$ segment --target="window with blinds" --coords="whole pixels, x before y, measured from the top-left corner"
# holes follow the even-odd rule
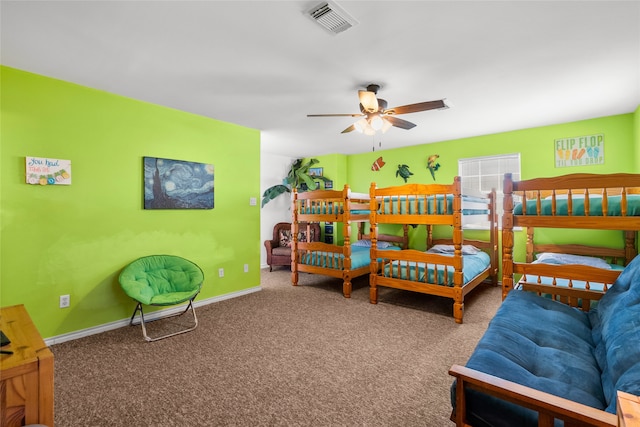
[[[503,186],[504,174],[510,172],[513,176],[513,180],[520,180],[520,153],[515,154],[510,154],[471,158],[459,159],[458,164],[458,173],[461,178],[461,182],[463,194],[467,193],[474,194],[479,192],[486,193],[495,187],[497,199],[497,211],[499,223],[501,225],[503,209]]]

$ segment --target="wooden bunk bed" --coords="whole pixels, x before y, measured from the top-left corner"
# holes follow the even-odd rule
[[[294,190],[292,205],[292,285],[298,285],[300,272],[325,275],[342,279],[343,283],[343,296],[350,299],[352,288],[352,279],[370,273],[369,243],[370,235],[364,233],[364,227],[369,220],[369,194],[352,192],[347,184],[342,190],[318,190],[299,193]],[[301,235],[310,236],[309,225],[301,230],[300,224],[309,223],[330,222],[337,224],[342,224],[344,241],[342,245],[317,242],[299,239]],[[408,236],[406,229],[403,236],[383,235],[381,239],[389,243],[398,250],[407,246]],[[358,224],[358,234],[356,242],[351,242],[351,224]]]
[[[453,299],[453,316],[456,323],[463,323],[464,297],[486,279],[490,279],[493,284],[497,284],[498,264],[497,215],[495,209],[495,191],[478,196],[462,195],[460,177],[456,177],[451,185],[431,184],[409,184],[395,187],[379,188],[372,182],[370,189],[371,258],[370,279],[370,302],[376,304],[378,300],[378,287],[382,286],[440,296]],[[389,251],[378,247],[378,229],[380,224],[426,225],[427,229],[427,252],[410,249],[399,251]],[[489,221],[489,241],[464,239],[463,224],[471,223],[475,220]],[[432,233],[433,225],[449,225],[452,229],[452,238],[435,240]],[[453,250],[449,253],[434,253],[434,249],[446,245]],[[479,253],[473,253],[479,248]]]
[[[454,365],[448,373],[455,377],[452,419],[457,426],[482,425],[527,425],[525,419],[539,426],[555,426],[559,420],[570,426],[620,426],[620,420],[628,419],[620,411],[619,400],[632,390],[637,395],[638,334],[633,322],[637,315],[639,261],[637,257],[637,234],[640,229],[640,174],[572,174],[555,177],[514,181],[511,174],[505,174],[504,185],[503,244],[503,302],[465,367]],[[534,242],[534,228],[585,230],[617,230],[624,233],[624,245],[620,248],[609,248],[580,244],[539,244]],[[581,264],[550,264],[534,261],[539,252],[567,254],[604,259],[606,264],[627,266],[622,273],[620,268],[602,268],[588,260]],[[514,262],[514,227],[526,228],[526,262]],[[603,397],[600,406],[585,402],[592,390]],[[594,371],[586,376],[580,361],[594,365]],[[593,378],[593,389],[581,382],[585,378]],[[617,393],[619,416],[615,415]],[[522,275],[514,285],[514,275]],[[579,339],[581,331],[585,333],[583,342]]]
[[[511,174],[505,174],[504,185],[504,206],[502,251],[503,261],[502,282],[502,299],[514,288],[536,292],[589,312],[592,302],[599,300],[619,275],[623,266],[628,264],[636,255],[637,230],[640,230],[640,174],[571,174],[558,177],[513,181]],[[536,244],[534,238],[535,228],[607,230],[619,230],[624,232],[624,248],[615,248],[578,244]],[[527,233],[525,262],[515,262],[513,258],[514,236],[514,227],[525,227]],[[559,262],[553,256],[549,256],[549,263],[540,261],[540,253],[549,254],[570,254],[576,257]],[[603,258],[602,263],[593,262],[589,259]],[[514,284],[514,275],[520,275],[518,282]]]

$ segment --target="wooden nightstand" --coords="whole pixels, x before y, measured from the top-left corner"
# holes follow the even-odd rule
[[[0,427],[7,427],[20,426],[27,424],[43,424],[50,427],[54,427],[54,361],[53,354],[44,342],[23,305],[17,305],[0,308],[0,330],[11,340],[10,344],[2,347],[2,351],[9,351],[13,354],[0,354]]]

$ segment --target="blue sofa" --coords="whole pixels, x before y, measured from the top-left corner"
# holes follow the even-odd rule
[[[451,389],[453,410],[452,418],[458,426],[496,426],[581,425],[617,425],[616,408],[616,390],[640,396],[640,257],[636,257],[625,269],[593,310],[586,312],[526,291],[510,291],[465,366],[453,366],[450,372],[456,379]]]

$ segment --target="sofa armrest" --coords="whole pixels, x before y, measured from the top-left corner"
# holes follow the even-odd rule
[[[564,421],[565,427],[576,426],[613,427],[617,426],[617,417],[613,414],[541,391],[458,365],[453,365],[448,373],[456,378],[456,395],[455,410],[452,419],[458,427],[468,426],[466,419],[465,389],[473,389],[481,392],[530,409],[538,413],[538,427],[552,427],[556,418]]]
[[[264,242],[265,248],[266,248],[268,253],[271,253],[272,249],[279,246],[279,242],[276,240],[267,240]]]

